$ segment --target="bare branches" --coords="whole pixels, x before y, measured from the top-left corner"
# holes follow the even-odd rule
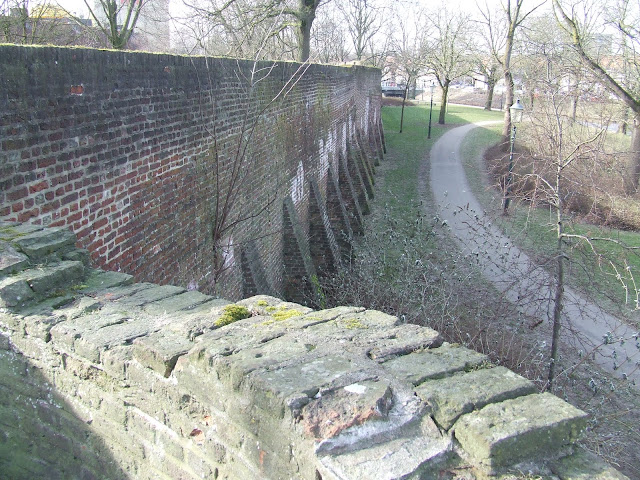
[[[116,0],[96,0],[94,8],[88,0],[84,0],[85,5],[88,9],[91,17],[98,27],[106,37],[111,47],[115,49],[122,49],[126,48],[138,21],[141,12],[148,0],[133,0],[121,3]]]

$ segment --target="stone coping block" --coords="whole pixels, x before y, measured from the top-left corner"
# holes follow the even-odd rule
[[[499,366],[492,368],[481,369],[468,372],[461,372],[446,378],[428,381],[420,385],[416,390],[418,395],[432,406],[433,416],[440,427],[449,430],[460,416],[490,404],[517,397],[532,394],[536,392],[534,384],[504,367]]]
[[[133,276],[125,273],[96,270],[91,270],[81,289],[78,292],[87,295],[92,295],[98,292],[109,288],[126,286],[133,284]]]
[[[552,463],[551,468],[552,472],[562,480],[629,480],[629,478],[616,470],[603,461],[595,455],[582,449],[577,449],[577,451]]]
[[[565,447],[577,441],[585,428],[587,414],[547,392],[525,396],[489,405],[481,409],[462,416],[453,427],[455,437],[474,463],[493,469],[516,464],[521,461],[554,457]]]
[[[473,369],[489,361],[487,356],[461,346],[446,343],[438,348],[424,350],[393,358],[382,363],[382,367],[397,376],[410,382],[414,385],[418,385],[429,379],[435,379],[444,377],[459,371]]]
[[[196,291],[183,291],[176,295],[156,300],[144,306],[145,312],[149,314],[161,314],[174,313],[180,311],[187,311],[192,310],[201,305],[211,300],[211,297],[200,292]]]
[[[82,383],[66,385],[83,404],[81,413],[109,439],[115,424],[109,420],[113,414],[132,421],[129,426],[145,437],[172,441],[161,451],[187,463],[189,469],[211,476],[211,471],[193,453],[205,459],[210,438],[232,453],[236,478],[260,478],[261,469],[292,475],[290,460],[295,457],[305,472],[330,480],[434,478],[450,468],[463,465],[474,479],[507,469],[520,462],[540,461],[545,469],[576,440],[585,423],[585,414],[550,394],[535,394],[531,383],[502,367],[490,367],[486,356],[457,345],[444,344],[441,335],[430,328],[406,324],[394,316],[360,307],[339,307],[318,311],[262,294],[239,302],[252,316],[221,327],[217,322],[230,302],[178,287],[133,282],[131,275],[93,270],[86,275],[83,261],[59,260],[74,258],[64,231],[49,237],[43,229],[21,225],[3,229],[0,224],[0,239],[12,247],[0,249],[5,276],[0,279],[0,322],[4,332],[0,339],[0,350],[19,349],[26,356],[64,370]],[[574,455],[553,463],[554,474],[561,480],[624,478],[601,464]],[[40,265],[23,255],[16,239],[33,255],[46,255],[48,262]],[[155,401],[164,395],[181,406],[170,410]],[[183,474],[165,466],[155,472],[178,478]],[[139,408],[143,417],[131,414]],[[147,423],[159,427],[150,432]]]
[[[149,367],[160,374],[165,377],[169,377],[179,357],[185,354],[193,347],[193,343],[183,336],[166,332],[155,332],[150,335],[137,338],[133,340],[133,354],[134,358],[144,365]]]
[[[435,466],[445,461],[449,456],[452,446],[451,439],[440,433],[437,427],[429,417],[425,417],[419,426],[413,433],[406,436],[400,436],[385,443],[369,446],[359,450],[347,452],[339,455],[327,455],[320,458],[318,471],[321,475],[322,480],[347,480],[364,479],[391,480],[431,478],[438,478],[430,475]]]
[[[9,275],[25,269],[29,262],[28,257],[22,253],[18,252],[13,246],[6,242],[0,240],[0,275]]]
[[[17,245],[19,249],[32,259],[43,259],[47,256],[58,251],[65,251],[71,249],[75,243],[76,237],[74,233],[67,228],[59,227],[54,228],[46,228],[17,236],[14,241]]]

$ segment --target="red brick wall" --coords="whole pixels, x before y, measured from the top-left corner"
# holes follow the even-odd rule
[[[88,249],[97,267],[131,273],[139,280],[186,285],[208,292],[234,297],[240,296],[239,249],[250,240],[256,242],[270,284],[278,291],[282,285],[282,207],[285,196],[292,196],[303,226],[308,231],[309,178],[316,178],[322,192],[326,194],[327,168],[334,168],[347,137],[355,135],[356,128],[366,132],[379,123],[380,72],[374,69],[312,65],[306,68],[294,63],[262,64],[236,60],[48,47],[0,46],[0,219],[69,227],[77,234],[81,246]],[[234,164],[239,167],[240,179],[233,188],[232,221],[242,220],[227,232],[233,240],[233,260],[218,286],[213,283],[211,225],[215,200],[224,197]]]

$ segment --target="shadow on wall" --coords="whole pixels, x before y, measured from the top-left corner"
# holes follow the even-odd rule
[[[39,369],[22,354],[17,353],[7,337],[0,334],[0,477],[15,480],[30,479],[121,479],[129,477],[117,464],[104,442],[91,429],[91,414],[82,419],[82,413],[63,400],[41,373]]]

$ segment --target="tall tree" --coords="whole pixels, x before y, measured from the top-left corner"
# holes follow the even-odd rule
[[[94,3],[87,0],[83,0],[89,11],[91,19],[95,22],[100,31],[104,34],[112,48],[119,50],[126,48],[133,33],[142,10],[149,0],[127,0],[123,1],[115,0],[98,0]]]
[[[374,37],[384,26],[384,13],[385,7],[377,5],[375,0],[345,0],[337,4],[337,8],[342,14],[346,24],[353,46],[355,57],[357,61],[362,61],[366,54],[368,48],[371,44]]]
[[[417,78],[426,71],[426,57],[425,53],[426,35],[424,25],[426,17],[426,12],[417,9],[410,18],[403,14],[396,14],[394,20],[394,34],[390,49],[393,54],[393,67],[390,72],[398,80],[404,83],[405,87],[400,126],[400,133],[402,133],[404,108],[409,88],[415,84]]]
[[[525,19],[545,2],[539,3],[526,12],[521,9],[525,0],[507,0],[503,5],[504,20],[506,21],[506,32],[503,53],[501,57],[497,57],[502,67],[504,73],[505,89],[504,120],[504,124],[502,134],[504,148],[508,148],[511,129],[511,115],[510,108],[514,102],[514,81],[512,71],[512,56],[515,39],[516,30],[521,26]]]
[[[485,110],[491,110],[496,85],[503,74],[501,57],[505,46],[506,36],[506,24],[503,17],[486,3],[483,5],[477,4],[481,18],[475,21],[481,27],[480,31],[476,65],[475,69],[478,74],[482,75],[487,86],[487,98],[485,102]]]
[[[429,16],[429,23],[436,35],[426,44],[426,64],[428,68],[435,76],[442,90],[442,97],[438,123],[444,124],[449,89],[451,82],[470,73],[473,67],[473,44],[471,38],[471,21],[468,15],[461,13],[454,13],[445,8]]]
[[[341,21],[334,12],[328,12],[328,8],[319,11],[314,24],[314,28],[312,34],[312,44],[311,55],[320,62],[327,63],[343,63],[347,61],[349,54],[347,35]]]
[[[606,57],[599,55],[598,43],[594,37],[590,36],[584,20],[579,19],[576,5],[572,5],[570,9],[562,5],[559,0],[553,0],[553,6],[556,17],[568,35],[578,55],[586,65],[596,76],[600,83],[630,108],[633,118],[633,129],[630,158],[625,177],[625,191],[630,194],[636,192],[640,178],[640,58],[638,57],[640,46],[640,5],[629,0],[620,0],[611,8],[607,9],[608,25],[614,27],[621,37],[618,43],[619,53],[616,57],[622,61],[617,63]]]
[[[250,38],[262,37],[251,43],[261,49],[265,47],[265,37],[259,33],[264,31],[268,37],[274,40],[286,42],[287,32],[293,30],[296,38],[295,43],[296,59],[302,62],[309,60],[311,45],[311,37],[312,27],[319,7],[331,0],[272,0],[261,0],[256,2],[248,0],[210,0],[204,4],[184,2],[191,11],[192,15],[207,19],[210,26],[207,33],[224,31],[223,41],[230,50],[239,49],[245,49],[245,39]],[[243,56],[254,57],[257,50],[249,52]]]
[[[0,0],[0,42],[20,44],[42,44],[71,45],[76,44],[84,29],[78,27],[68,13],[51,0],[46,0],[37,2],[30,0]]]

